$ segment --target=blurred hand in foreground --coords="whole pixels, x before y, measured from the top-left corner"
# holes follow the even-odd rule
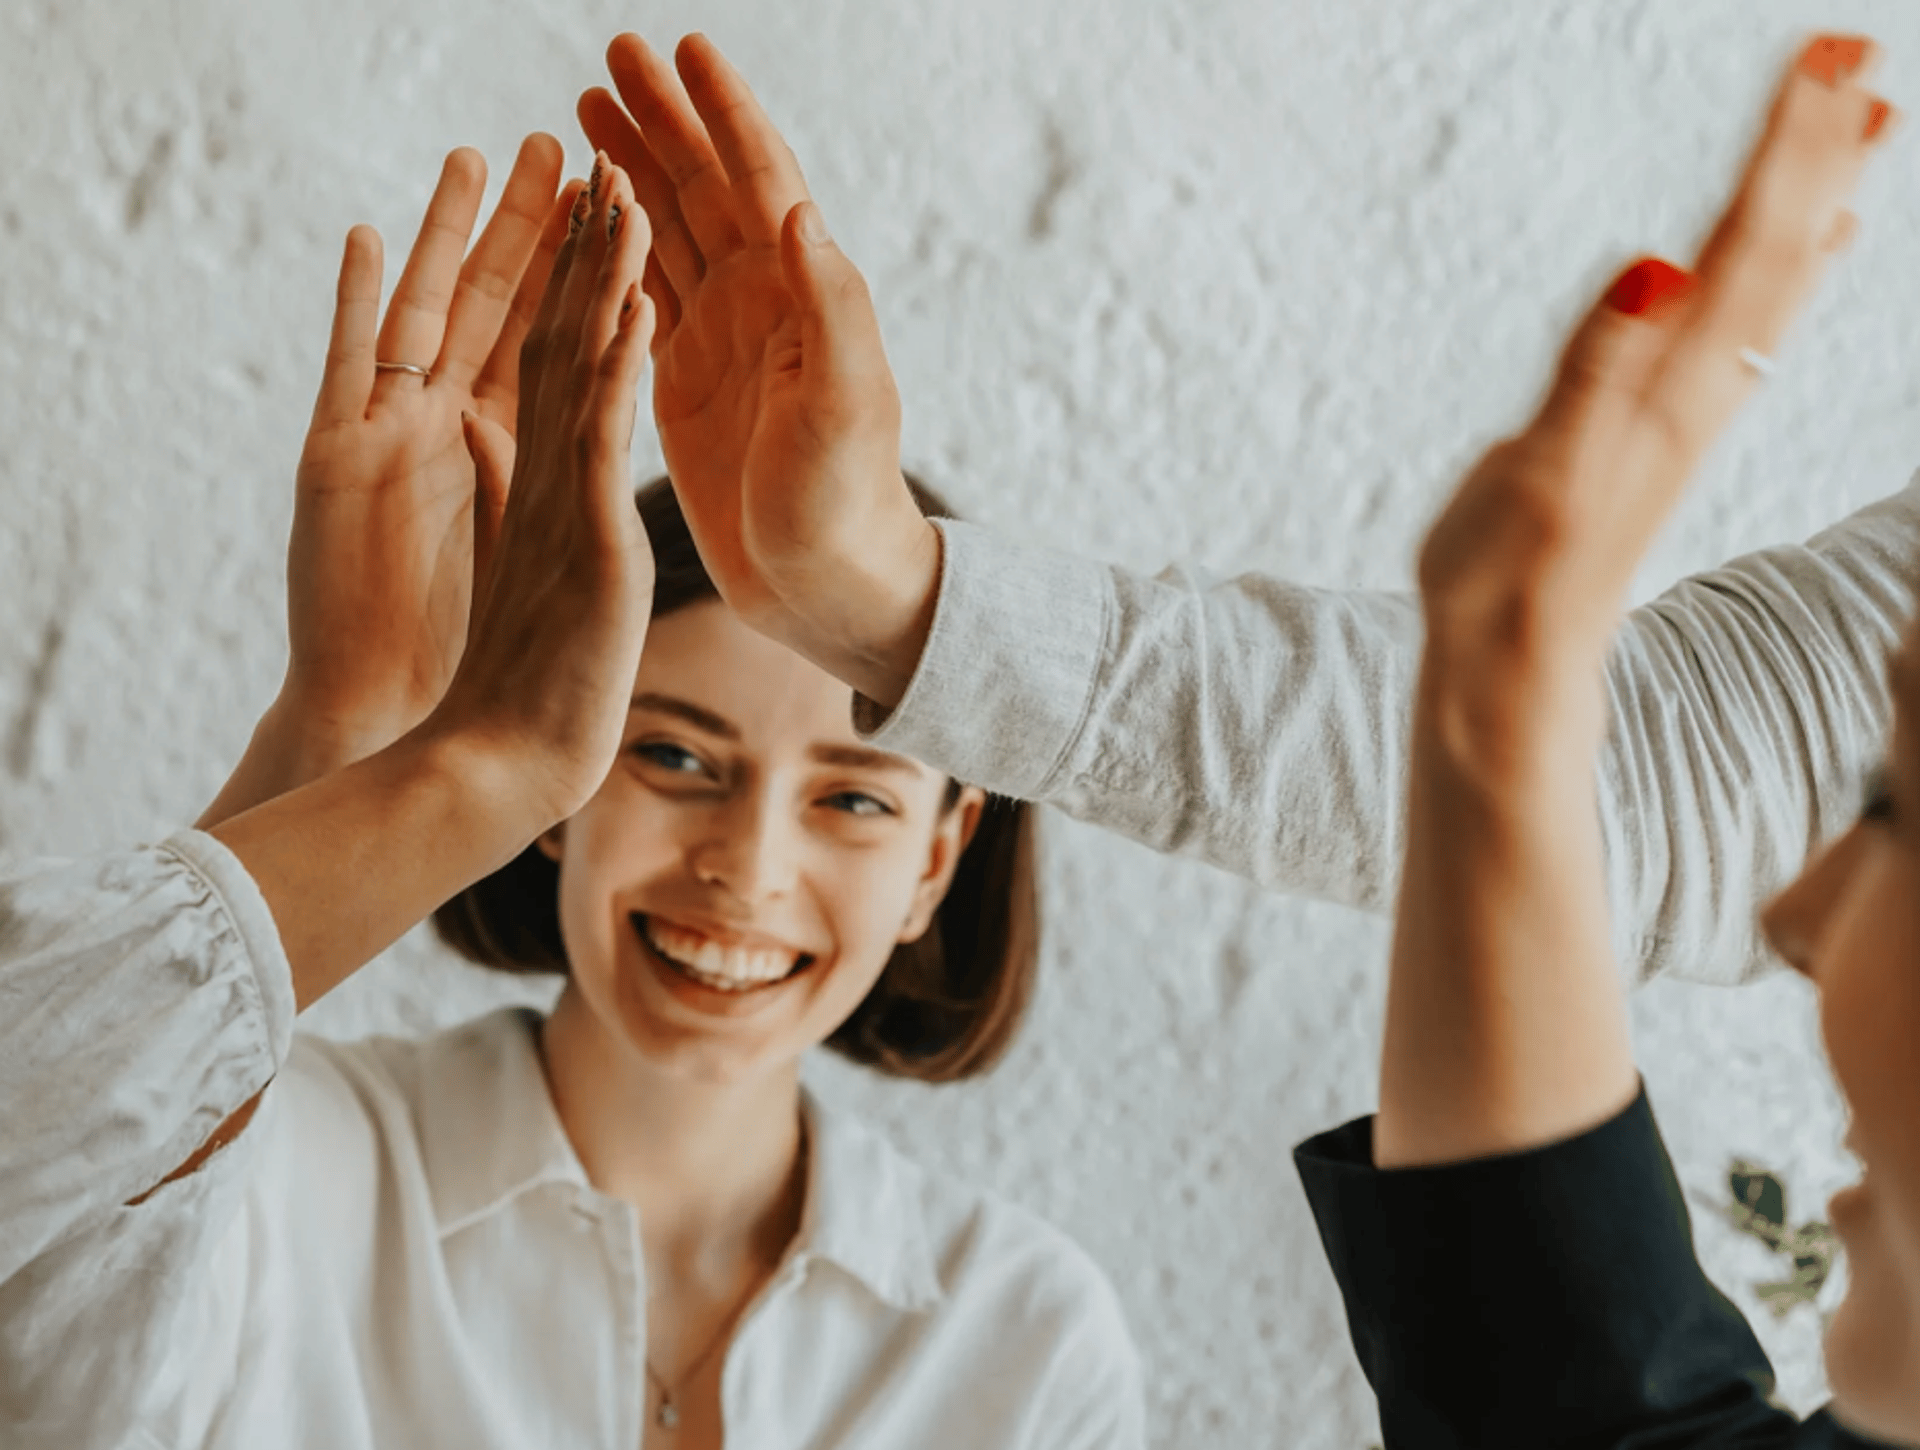
[[[1450,1162],[1535,1147],[1592,1128],[1626,1107],[1637,1090],[1621,983],[1611,956],[1593,768],[1605,727],[1604,660],[1634,571],[1704,456],[1744,402],[1854,224],[1845,208],[1892,112],[1863,85],[1876,54],[1866,40],[1826,36],[1809,44],[1784,81],[1735,197],[1689,273],[1649,258],[1629,269],[1575,330],[1541,410],[1522,433],[1494,448],[1470,474],[1431,531],[1419,560],[1427,636],[1416,697],[1407,854],[1396,921],[1375,1153],[1381,1167]]]

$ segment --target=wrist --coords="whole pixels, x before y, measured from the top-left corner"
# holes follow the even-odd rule
[[[195,825],[203,830],[330,775],[376,752],[393,737],[331,723],[303,707],[283,689],[262,715],[237,766]]]
[[[513,842],[513,852],[574,813],[582,802],[581,774],[502,732],[469,723],[450,711],[438,711],[383,751],[379,758],[423,779],[447,783],[458,793],[469,829],[487,838]]]
[[[263,715],[253,739],[290,779],[289,789],[323,777],[373,755],[400,739],[417,720],[402,718],[398,713],[367,710],[341,711],[308,694],[290,677]]]
[[[466,738],[416,730],[366,759],[207,828],[239,859],[266,897],[291,968],[296,1004],[303,1010],[450,897],[506,863],[555,821],[518,783],[505,755],[474,748]]]
[[[1601,665],[1585,666],[1584,652],[1548,653],[1546,666],[1524,668],[1450,652],[1430,640],[1419,674],[1414,719],[1414,745],[1429,765],[1497,800],[1519,807],[1538,790],[1562,788],[1568,780],[1588,777],[1604,735],[1606,714],[1604,679]]]
[[[943,547],[940,531],[915,509],[911,519],[903,522],[896,544],[868,550],[834,594],[842,602],[834,619],[822,622],[826,642],[820,647],[817,662],[883,708],[891,711],[903,698],[917,668],[935,617],[941,576]]]

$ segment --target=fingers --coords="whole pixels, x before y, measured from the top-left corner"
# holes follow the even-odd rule
[[[550,426],[557,425],[580,394],[581,379],[576,375],[583,337],[599,289],[602,263],[612,240],[609,235],[610,208],[620,204],[613,198],[631,196],[623,175],[602,153],[596,156],[588,188],[574,214],[579,224],[563,249],[569,265],[551,323],[541,409]]]
[[[1878,56],[1874,45],[1860,38],[1821,37],[1808,46],[1783,84],[1736,196],[1695,264],[1698,287],[1694,313],[1665,358],[1648,396],[1687,457],[1696,459],[1718,435],[1755,385],[1755,377],[1739,358],[1744,347],[1772,356],[1823,275],[1837,239],[1848,235],[1845,206],[1885,131],[1869,132],[1877,100],[1862,83]]]
[[[591,203],[586,185],[572,180],[562,194],[574,197],[562,229],[562,240],[536,312],[520,351],[515,436],[518,441],[530,438],[542,417],[554,411],[561,385],[548,386],[552,359],[571,360],[571,347],[561,351],[557,342],[561,315],[575,271],[575,262],[581,249],[586,213]]]
[[[515,458],[515,442],[503,427],[469,412],[462,415],[464,440],[475,467],[475,493],[473,503],[472,583],[470,597],[470,624],[481,612],[501,531]]]
[[[581,424],[594,465],[594,477],[586,481],[601,507],[603,522],[613,526],[633,518],[631,482],[627,468],[638,407],[638,389],[651,345],[654,317],[653,304],[636,282],[629,282],[624,292],[603,291],[614,326],[606,346],[594,361],[592,390]],[[608,282],[625,272],[609,272]],[[620,537],[620,530],[615,526],[610,536]]]
[[[735,220],[750,245],[777,246],[785,220],[795,206],[808,199],[808,191],[793,153],[765,113],[745,81],[711,42],[698,33],[683,40],[675,56],[689,97],[732,184]]]
[[[519,284],[486,363],[474,387],[475,397],[514,399],[518,387],[522,347],[539,312],[561,249],[567,238],[570,218],[584,183],[576,180],[568,181],[548,207],[536,245],[520,277]]]
[[[734,201],[728,177],[701,119],[692,106],[679,75],[634,34],[616,37],[606,54],[613,82],[652,154],[671,181],[690,236],[709,268],[742,246],[742,232],[734,214]]]
[[[561,173],[564,156],[559,142],[549,135],[537,134],[525,138],[499,201],[480,238],[460,270],[446,324],[445,335],[433,368],[435,377],[459,388],[471,386],[492,354],[530,260],[539,246]]]
[[[869,290],[860,272],[830,238],[817,203],[805,202],[794,207],[785,221],[781,241],[782,268],[801,315],[801,351],[806,373],[805,386],[816,407],[837,411],[870,401],[879,389],[892,398],[894,384]]]
[[[591,144],[607,153],[610,159],[628,173],[640,205],[646,210],[653,236],[654,256],[662,278],[681,297],[689,296],[705,273],[705,262],[681,212],[677,190],[667,172],[654,157],[640,131],[617,100],[601,87],[582,94],[576,111]]]
[[[1755,373],[1741,358],[1745,348],[1770,356],[1822,276],[1826,263],[1850,241],[1855,221],[1845,205],[1884,132],[1890,111],[1860,84],[1876,54],[1867,41],[1826,37],[1811,43],[1783,83],[1738,190],[1690,274],[1649,258],[1629,269],[1574,333],[1545,404],[1527,437],[1534,447],[1617,450],[1627,421],[1648,425],[1642,436],[1665,457],[1665,474],[1677,490],[1755,385]],[[1573,468],[1562,477],[1599,476]]]
[[[470,148],[458,148],[448,156],[381,328],[377,342],[380,360],[430,367],[440,352],[459,271],[485,189],[486,169],[482,156]],[[421,380],[411,374],[385,373],[376,386],[421,386]]]
[[[597,358],[608,346],[627,302],[629,290],[640,286],[648,252],[649,234],[645,212],[635,204],[630,181],[622,169],[612,168],[606,187],[604,226],[607,241],[594,291],[589,299],[580,344],[582,357]]]
[[[319,429],[364,418],[375,379],[374,361],[383,263],[381,238],[371,226],[352,227],[346,239],[336,293],[336,304],[327,356],[313,414],[313,428]]]
[[[1696,282],[1692,275],[1658,259],[1643,258],[1625,270],[1575,331],[1563,353],[1553,383],[1531,431],[1534,436],[1564,439],[1571,445],[1589,437],[1605,448],[1615,445],[1622,426],[1640,406],[1649,382],[1671,343]]]

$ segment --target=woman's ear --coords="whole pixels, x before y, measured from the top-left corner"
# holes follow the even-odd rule
[[[955,803],[943,813],[930,844],[926,870],[917,886],[911,907],[898,939],[902,943],[917,941],[930,928],[934,916],[949,890],[961,856],[977,832],[986,802],[986,793],[978,787],[965,786]]]
[[[536,839],[535,843],[543,854],[557,864],[561,862],[564,854],[564,833],[565,823],[561,822],[555,825]]]

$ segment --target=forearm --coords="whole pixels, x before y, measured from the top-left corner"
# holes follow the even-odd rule
[[[1484,683],[1464,691],[1431,659],[1423,672],[1414,719],[1407,845],[1391,958],[1375,1151],[1381,1168],[1432,1165],[1523,1151],[1571,1137],[1615,1115],[1637,1092],[1623,994],[1608,943],[1600,829],[1589,786],[1592,750],[1581,741],[1597,739],[1600,705],[1590,685],[1561,709],[1546,692],[1515,687],[1504,693],[1523,714],[1519,727],[1486,715]],[[1508,749],[1508,742],[1537,730],[1545,748]],[[1566,726],[1555,735],[1544,722],[1550,715]]]
[[[1199,859],[1268,887],[1385,912],[1390,907],[1401,848],[1407,726],[1421,637],[1419,609],[1410,595],[1319,590],[1253,574],[1218,583],[1179,568],[1154,577],[1018,543],[966,525],[942,524],[947,550],[932,627],[906,696],[888,719],[869,709],[857,719],[876,741],[997,792],[1048,804],[1165,853]]]
[[[934,618],[910,685],[890,717],[868,707],[858,721],[879,742],[1001,793],[1041,801],[1166,853],[1194,857],[1267,887],[1384,913],[1392,907],[1405,843],[1406,768],[1423,625],[1411,594],[1313,589],[1254,574],[1218,583],[1175,569],[1154,578],[1025,545],[964,525],[942,524],[948,542]],[[1612,721],[1592,777],[1601,817],[1616,954],[1630,973],[1735,981],[1766,963],[1756,908],[1855,807],[1859,774],[1879,750],[1888,715],[1882,660],[1913,602],[1912,560],[1920,555],[1920,481],[1801,545],[1764,550],[1688,580],[1628,616],[1606,666]]]
[[[551,823],[534,810],[506,764],[417,731],[377,754],[220,823],[209,831],[245,865],[272,912],[291,969],[296,1002],[302,1010],[379,953],[435,907],[507,861]]]

